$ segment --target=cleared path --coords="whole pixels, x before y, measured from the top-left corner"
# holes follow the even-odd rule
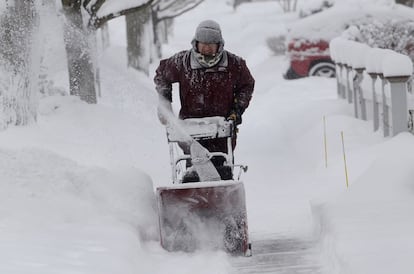
[[[291,238],[279,235],[265,235],[267,236],[252,241],[252,257],[242,257],[232,258],[232,264],[235,269],[234,273],[245,274],[273,273],[282,274],[317,274],[322,273],[321,266],[319,259],[319,252],[316,246],[316,243],[309,239]]]

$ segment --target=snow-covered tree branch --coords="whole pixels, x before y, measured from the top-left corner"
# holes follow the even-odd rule
[[[181,15],[193,9],[203,2],[205,0],[167,0],[165,1],[160,1],[160,2],[154,9],[157,15],[157,22],[164,20],[171,19],[172,19]]]
[[[128,0],[84,0],[83,6],[90,16],[89,21],[89,25],[98,28],[108,21],[115,18],[133,13],[139,12],[140,10],[144,10],[147,6],[152,4],[156,0],[138,0],[134,1]]]

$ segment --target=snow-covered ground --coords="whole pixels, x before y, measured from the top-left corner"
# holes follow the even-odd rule
[[[253,242],[268,235],[283,235],[287,237],[316,238],[320,244],[321,266],[326,273],[412,273],[414,266],[411,258],[414,251],[413,218],[414,137],[407,133],[391,138],[383,138],[381,133],[372,132],[372,123],[352,118],[352,106],[336,98],[336,80],[314,78],[286,81],[281,77],[287,66],[284,57],[275,57],[266,46],[266,37],[286,32],[285,24],[293,20],[293,15],[284,15],[276,2],[260,2],[241,5],[235,12],[222,1],[208,0],[196,9],[182,16],[176,21],[170,43],[163,48],[165,56],[189,47],[196,25],[203,19],[214,19],[221,24],[227,49],[245,58],[256,80],[256,90],[241,127],[235,156],[236,162],[249,165],[249,171],[243,177],[246,189],[250,234]],[[171,182],[168,150],[164,129],[158,122],[156,114],[157,100],[151,78],[157,64],[153,65],[150,77],[126,68],[123,20],[116,20],[109,25],[113,43],[101,54],[102,96],[98,105],[88,105],[73,97],[55,96],[41,99],[38,122],[25,127],[11,127],[0,134],[0,273],[16,274],[29,273],[155,273],[234,273],[230,257],[223,252],[201,251],[191,254],[166,252],[159,246],[153,190],[156,186],[167,185]],[[56,70],[55,85],[66,86],[62,76],[65,65],[58,65]],[[347,189],[342,148],[341,131],[344,136],[349,185]],[[327,165],[325,161],[324,138],[324,120],[326,121]]]

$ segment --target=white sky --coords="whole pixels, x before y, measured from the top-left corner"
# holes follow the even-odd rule
[[[236,162],[249,165],[249,171],[243,178],[246,190],[250,233],[253,241],[277,237],[305,239],[316,235],[321,248],[320,262],[326,273],[412,273],[414,246],[413,194],[414,158],[413,135],[406,133],[393,138],[383,138],[380,132],[372,133],[372,122],[353,119],[352,106],[336,98],[336,80],[312,78],[288,81],[281,78],[286,68],[286,57],[274,57],[266,45],[267,36],[286,32],[286,23],[293,20],[292,15],[283,15],[275,2],[247,4],[234,11],[224,3],[210,0],[177,20],[170,44],[164,47],[165,56],[189,47],[197,22],[207,18],[215,19],[221,24],[227,49],[245,58],[256,80],[256,89],[251,105],[244,115],[235,156]],[[102,97],[98,105],[88,105],[75,98],[58,96],[41,99],[38,123],[25,127],[11,127],[0,134],[0,273],[16,274],[75,273],[146,273],[162,274],[187,273],[238,273],[231,267],[231,258],[222,252],[202,251],[193,254],[169,253],[160,248],[157,237],[157,224],[153,193],[153,187],[170,184],[169,156],[164,130],[156,118],[156,96],[151,78],[126,68],[123,20],[116,20],[110,26],[113,45],[101,54]],[[55,61],[54,85],[67,89],[64,64]],[[346,188],[340,132],[344,134],[350,188]],[[325,168],[323,122],[325,116],[326,124],[328,166]]]

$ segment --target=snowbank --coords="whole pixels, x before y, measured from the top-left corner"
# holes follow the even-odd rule
[[[1,229],[0,240],[2,244],[0,248],[0,273],[31,273],[35,268],[40,273],[61,273],[67,271],[88,271],[88,273],[114,273],[121,270],[125,273],[134,273],[135,262],[128,259],[132,253],[140,252],[142,238],[154,237],[156,223],[155,202],[150,178],[141,172],[131,168],[111,170],[81,166],[75,162],[44,149],[30,148],[15,150],[6,149],[3,142],[0,149],[0,208],[0,225]]]
[[[313,212],[319,228],[318,232],[328,259],[331,273],[411,273],[413,268],[412,257],[414,250],[414,240],[412,236],[414,224],[409,216],[414,209],[413,196],[414,187],[412,180],[414,173],[411,163],[414,159],[413,135],[405,133],[387,141],[381,146],[373,145],[370,150],[375,155],[362,155],[362,160],[370,164],[355,180],[349,188],[338,195],[324,200],[313,200]]]

